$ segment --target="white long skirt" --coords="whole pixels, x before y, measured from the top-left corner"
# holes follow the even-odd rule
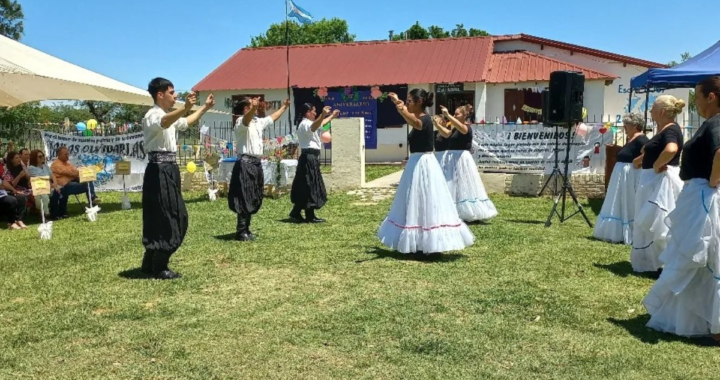
[[[668,214],[675,209],[676,200],[683,186],[683,182],[679,179],[679,167],[669,165],[667,171],[657,174],[651,169],[642,169],[639,178],[635,201],[635,214],[633,226],[633,233],[631,257],[631,264],[634,271],[639,272],[653,272],[659,270],[662,266],[659,257],[666,246],[667,236],[669,230],[664,221]]]
[[[660,259],[664,265],[663,272],[643,301],[651,319],[646,326],[661,331],[689,337],[720,333],[720,191],[709,187],[706,179],[692,179],[686,183],[677,201],[677,206],[665,221],[671,231],[666,248],[662,253]]]
[[[444,152],[436,152],[435,154],[442,167],[444,175],[457,210],[460,217],[463,221],[468,222],[483,220],[487,220],[497,216],[498,212],[493,203],[489,198],[485,189],[478,171],[477,166],[469,151],[463,150],[452,150]]]
[[[632,240],[634,215],[635,211],[635,196],[639,175],[639,170],[634,168],[632,163],[623,163],[617,162],[613,169],[608,186],[606,195],[600,213],[597,218],[593,236],[597,239],[614,243],[618,243],[631,244]]]
[[[395,197],[388,215],[380,226],[377,236],[384,245],[405,254],[420,252],[427,254],[458,250],[462,249],[473,244],[475,237],[464,222],[459,218],[440,166],[432,152],[426,153],[411,153],[399,183]]]

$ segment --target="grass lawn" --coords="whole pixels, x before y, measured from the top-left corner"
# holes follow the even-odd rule
[[[334,195],[319,214],[330,222],[320,225],[298,225],[285,222],[290,206],[288,197],[267,201],[252,225],[259,240],[253,244],[230,241],[236,220],[224,201],[209,203],[202,194],[185,194],[190,215],[190,231],[181,250],[172,259],[171,266],[186,277],[167,282],[142,279],[137,268],[142,257],[140,195],[133,194],[133,210],[120,211],[118,194],[101,194],[104,202],[97,223],[88,222],[73,199],[75,217],[56,223],[52,241],[39,242],[36,229],[0,232],[0,379],[581,379],[712,379],[718,377],[719,351],[644,328],[648,318],[640,302],[654,281],[631,274],[628,247],[592,241],[590,228],[577,216],[562,225],[542,226],[551,206],[551,200],[492,196],[501,215],[489,224],[470,226],[477,238],[475,245],[463,251],[444,255],[437,261],[416,260],[385,250],[374,236],[391,203],[389,199],[375,206],[354,206],[356,196]]]
[[[398,171],[402,170],[402,165],[388,165],[378,164],[368,165],[366,164],[365,168],[365,172],[366,182],[370,182],[374,180],[388,175]],[[332,165],[321,165],[321,172],[325,174],[331,173],[332,169]]]

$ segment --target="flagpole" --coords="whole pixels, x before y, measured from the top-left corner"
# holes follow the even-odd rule
[[[292,99],[291,95],[290,74],[290,68],[289,45],[290,47],[289,38],[289,31],[288,8],[288,0],[285,0],[286,5],[285,9],[286,21],[286,53],[287,80],[287,93],[288,99]],[[290,133],[292,133],[292,122],[290,106],[287,111],[288,113],[288,122]]]

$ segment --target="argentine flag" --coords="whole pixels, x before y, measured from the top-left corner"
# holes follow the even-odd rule
[[[295,4],[293,0],[287,0],[288,10],[289,10],[288,15],[289,17],[294,18],[298,21],[303,24],[311,24],[313,21],[313,16],[302,8]]]

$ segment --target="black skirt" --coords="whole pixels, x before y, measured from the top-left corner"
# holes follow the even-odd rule
[[[236,162],[233,169],[228,192],[228,205],[231,211],[240,214],[249,215],[257,213],[262,205],[263,199],[264,175],[260,158],[243,154]]]
[[[147,251],[171,255],[181,246],[188,229],[188,215],[185,203],[182,197],[180,173],[177,164],[173,162],[160,162],[156,163],[151,161],[147,166],[144,175],[142,195],[143,217],[143,243]]]
[[[325,186],[321,172],[319,158],[320,150],[314,149],[303,149],[298,161],[297,171],[292,184],[291,193],[291,202],[295,205],[303,209],[319,209],[323,207],[327,201],[327,195]]]

